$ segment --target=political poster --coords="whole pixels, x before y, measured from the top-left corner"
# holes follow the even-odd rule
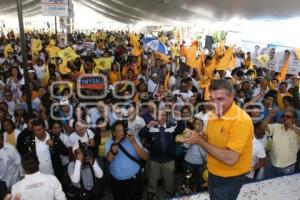
[[[92,76],[85,76],[81,77],[79,82],[80,86],[79,84],[80,89],[84,89],[99,90],[103,90],[105,88],[105,84],[103,78],[99,76],[94,76],[90,75]]]
[[[300,61],[295,51],[293,50],[288,50],[290,51],[289,64],[288,70],[287,74],[296,75],[298,75],[300,71]],[[273,71],[280,71],[282,67],[284,64],[284,50],[283,52],[279,52],[276,57],[276,62],[275,67],[277,69]]]
[[[42,12],[43,16],[68,16],[68,0],[41,0],[41,2]]]

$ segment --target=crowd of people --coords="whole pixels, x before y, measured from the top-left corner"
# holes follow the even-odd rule
[[[300,170],[300,123],[299,76],[269,70],[251,62],[251,52],[244,52],[239,48],[233,49],[234,66],[229,69],[220,70],[215,68],[225,55],[228,47],[221,45],[214,49],[202,51],[197,45],[199,63],[195,66],[189,66],[190,60],[189,49],[171,33],[158,38],[169,50],[168,56],[152,49],[143,43],[144,35],[125,32],[99,31],[95,33],[87,34],[76,32],[68,35],[68,45],[56,45],[56,38],[54,34],[34,31],[26,33],[27,63],[22,63],[22,57],[20,39],[15,32],[0,35],[0,200],[10,192],[13,198],[28,199],[87,199],[91,200],[100,199],[110,190],[114,200],[138,200],[144,197],[148,200],[178,196],[208,190],[212,199],[226,199],[223,194],[228,193],[228,199],[236,199],[242,183],[251,182],[294,173]],[[83,87],[79,80],[87,74],[102,79],[96,87]],[[275,49],[268,49],[270,57],[274,56]],[[163,197],[158,191],[158,186],[163,186]],[[175,181],[174,174],[180,174],[180,181]],[[24,66],[28,67],[28,77],[25,77]],[[284,55],[289,56],[290,52],[286,50]],[[31,94],[25,95],[28,88]],[[29,96],[31,105],[27,105]],[[71,51],[61,54],[66,49]],[[236,177],[231,179],[221,177]]]

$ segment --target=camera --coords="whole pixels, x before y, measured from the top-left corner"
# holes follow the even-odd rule
[[[93,157],[93,153],[89,148],[87,144],[82,142],[79,140],[78,139],[79,147],[81,150],[84,156],[84,159],[91,158]]]
[[[123,125],[124,129],[124,135],[126,136],[128,132],[128,120],[122,120]]]

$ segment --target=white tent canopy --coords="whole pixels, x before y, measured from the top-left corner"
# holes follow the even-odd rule
[[[300,12],[300,0],[234,0],[172,0],[116,0],[73,0],[74,2],[79,3],[92,9],[98,13],[110,19],[124,23],[133,23],[141,21],[150,21],[164,23],[170,23],[178,21],[183,22],[195,22],[195,20],[207,20],[211,21],[218,20],[226,20],[234,17],[238,17],[250,19],[269,18],[283,19],[297,16]],[[24,16],[33,16],[41,13],[41,9],[40,4],[40,0],[23,0]],[[16,4],[15,0],[0,0],[0,15],[16,15]]]

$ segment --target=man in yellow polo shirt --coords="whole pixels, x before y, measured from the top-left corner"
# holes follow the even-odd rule
[[[233,200],[237,198],[241,188],[246,180],[245,176],[251,169],[252,147],[253,135],[254,131],[252,121],[248,114],[234,103],[234,89],[230,82],[226,80],[214,80],[210,86],[211,102],[214,106],[215,109],[210,114],[207,126],[205,130],[205,137],[201,136],[197,133],[193,133],[183,140],[185,143],[201,145],[208,153],[208,158],[207,162],[209,174],[208,183],[208,187],[211,200]]]

